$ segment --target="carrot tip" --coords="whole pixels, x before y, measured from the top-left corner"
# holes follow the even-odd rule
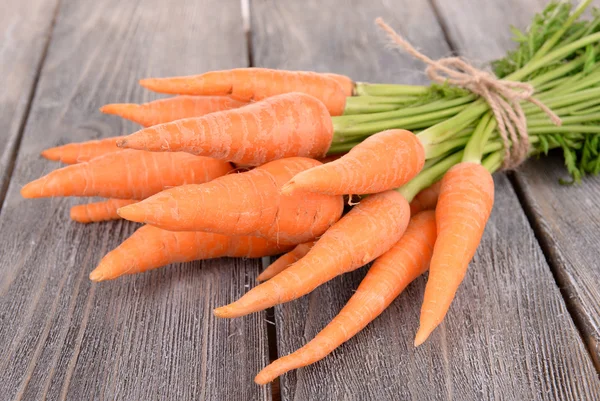
[[[120,139],[119,141],[118,139],[116,143],[117,147],[122,147],[120,148],[127,147],[127,140],[125,139]]]
[[[295,190],[296,189],[294,180],[290,180],[289,182],[283,185],[280,191],[281,194],[284,195],[291,195]]]
[[[144,223],[146,217],[143,209],[136,204],[125,206],[117,209],[117,214],[124,219],[136,222]]]
[[[104,275],[100,272],[98,270],[94,270],[89,274],[89,278],[91,281],[98,282],[103,281],[104,279]]]
[[[227,306],[223,306],[223,307],[216,308],[213,310],[213,314],[217,317],[221,318],[225,318],[229,317],[228,309]]]
[[[46,149],[41,152],[40,153],[41,156],[46,159],[53,161],[58,161],[60,160],[60,156],[56,150],[56,148],[49,148],[51,149]]]
[[[426,330],[422,327],[420,327],[415,337],[414,346],[417,347],[424,343],[427,339],[431,333],[431,330]]]

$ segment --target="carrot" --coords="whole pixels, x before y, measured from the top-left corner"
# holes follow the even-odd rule
[[[420,326],[415,339],[415,346],[422,344],[436,327],[440,324],[448,310],[457,290],[465,275],[469,263],[473,257],[481,239],[494,202],[494,184],[490,173],[480,164],[468,162],[462,162],[451,168],[443,177],[436,212],[437,229],[438,235],[434,249],[420,317]]]
[[[343,88],[339,78],[334,78],[313,72],[301,71],[290,71],[260,68],[241,68],[229,70],[208,72],[199,75],[164,78],[150,78],[140,80],[140,85],[155,92],[186,95],[229,95],[238,100],[246,102],[262,100],[269,97],[294,92],[301,92],[315,97],[323,102],[332,116],[342,115],[345,107],[347,88],[347,82]]]
[[[186,153],[160,153],[142,152],[134,150],[117,151],[91,160],[85,163],[75,164],[53,171],[45,176],[29,183],[21,189],[22,196],[26,198],[33,198],[57,196],[97,196],[109,198],[132,199],[144,199],[166,188],[191,183],[203,183],[226,174],[233,169],[229,163],[210,158],[194,156]]]
[[[343,343],[350,339],[383,312],[407,285],[426,271],[430,261],[436,236],[435,212],[429,211],[418,214],[412,218],[404,235],[391,249],[376,259],[354,294],[336,317],[310,342],[298,350],[273,362],[261,371],[254,380],[258,384],[266,384],[287,371],[309,365],[322,359]]]
[[[248,165],[260,165],[270,161],[292,156],[315,157],[325,157],[333,137],[333,127],[331,119],[323,104],[314,97],[299,93],[291,93],[273,97],[238,109],[212,113],[201,117],[185,119],[146,128],[124,138],[117,144],[122,147],[153,151],[182,151]]]
[[[321,75],[334,80],[340,84],[346,97],[354,96],[355,85],[354,81],[347,76],[333,73],[321,73]]]
[[[66,164],[72,164],[85,162],[102,155],[115,152],[121,150],[116,144],[117,140],[124,138],[122,137],[111,137],[107,138],[77,143],[72,143],[47,149],[41,152],[41,156],[49,160],[55,161],[59,161]]]
[[[423,167],[425,159],[424,149],[418,138],[412,133],[405,130],[395,129],[381,132],[369,137],[353,148],[345,155],[337,160],[299,173],[282,188],[283,193],[291,193],[297,190],[315,192],[333,195],[376,193],[399,187],[407,182],[420,172]]]
[[[139,273],[174,263],[223,257],[244,257],[253,258],[274,255],[285,251],[290,248],[261,238],[253,237],[235,237],[203,232],[171,232],[147,225],[140,228],[115,249],[107,254],[89,276],[92,281],[102,281],[116,278],[123,275]]]
[[[414,215],[424,210],[432,210],[436,207],[441,187],[441,180],[428,187],[424,189],[418,193],[410,204],[411,211],[411,215]]]
[[[185,185],[166,190],[138,203],[119,209],[118,213],[125,219],[149,224],[172,231],[200,231],[213,232],[228,235],[247,235],[264,237],[286,244],[296,244],[309,241],[320,235],[341,217],[343,209],[343,197],[317,194],[294,196],[282,196],[280,192],[281,186],[295,174],[301,171],[320,164],[317,160],[297,157],[277,160],[266,164],[244,173],[228,175],[200,185]]]
[[[201,116],[218,111],[227,110],[244,106],[248,102],[242,102],[227,96],[176,96],[174,97],[156,100],[148,103],[140,104],[122,103],[124,104],[109,104],[100,108],[100,111],[107,114],[113,114],[132,121],[146,127],[186,118]]]
[[[281,256],[275,261],[268,266],[257,278],[258,281],[265,281],[275,276],[300,259],[305,256],[314,244],[314,240],[310,242],[297,245],[294,249],[287,253]]]
[[[388,191],[367,197],[321,236],[312,248],[303,258],[274,277],[252,289],[237,301],[214,310],[216,316],[229,318],[241,316],[296,299],[312,291],[320,285],[339,275],[356,269],[368,263],[390,249],[400,238],[407,227],[410,211],[407,201],[397,191]]]
[[[104,201],[85,204],[73,206],[70,211],[70,218],[76,222],[85,223],[99,222],[104,221],[122,219],[117,213],[117,209],[124,206],[137,202],[136,200],[124,199],[109,199]]]

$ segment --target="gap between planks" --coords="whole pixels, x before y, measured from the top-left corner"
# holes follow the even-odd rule
[[[44,43],[41,56],[37,66],[36,65],[34,78],[28,94],[24,111],[23,116],[18,128],[14,147],[11,151],[6,167],[6,175],[4,182],[0,183],[0,211],[2,211],[8,190],[9,185],[11,181],[17,157],[21,144],[25,128],[29,119],[32,103],[38,88],[39,80],[46,59],[56,23],[59,10],[61,4],[61,0],[57,0],[53,13],[45,43]]]

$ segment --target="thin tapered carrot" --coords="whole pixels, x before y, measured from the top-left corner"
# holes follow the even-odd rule
[[[300,92],[313,96],[323,102],[332,116],[342,115],[345,107],[347,87],[345,89],[339,82],[340,78],[333,78],[319,73],[303,71],[290,71],[260,68],[240,68],[231,70],[213,71],[198,75],[164,78],[150,78],[140,80],[140,85],[155,92],[185,95],[230,95],[234,98],[246,102],[262,100],[266,98],[292,92]]]
[[[149,224],[172,231],[204,231],[230,235],[244,235],[259,236],[274,240],[284,244],[296,244],[309,241],[320,235],[341,217],[343,209],[343,197],[318,194],[301,194],[297,196],[284,196],[280,194],[281,186],[296,173],[320,164],[317,160],[296,157],[277,160],[243,173],[228,175],[200,185],[184,185],[161,192],[143,201],[119,209],[118,213],[126,219]]]
[[[317,287],[339,275],[356,269],[368,263],[387,251],[398,241],[404,232],[408,223],[410,212],[409,205],[402,195],[395,191],[388,191],[370,196],[362,201],[322,235],[308,253],[301,259],[274,277],[252,289],[237,301],[214,310],[215,316],[227,318],[238,317],[296,299],[312,291]]]
[[[438,200],[441,187],[441,180],[428,187],[424,189],[418,193],[410,204],[411,211],[411,215],[414,215],[422,211],[427,210],[431,210],[435,209]]]
[[[415,339],[415,346],[422,344],[436,327],[440,324],[446,314],[460,284],[464,277],[469,263],[473,257],[481,239],[494,202],[494,183],[491,175],[480,163],[462,162],[451,168],[443,177],[436,212],[437,231],[438,235],[434,249],[420,317],[420,326]]]
[[[282,188],[283,193],[291,193],[298,190],[322,193],[333,195],[376,193],[399,187],[412,179],[423,167],[425,159],[424,149],[418,138],[412,133],[405,130],[395,129],[381,132],[369,137],[353,148],[345,155],[337,160],[331,162],[300,173]]]
[[[147,225],[140,228],[119,246],[104,257],[96,268],[90,274],[89,278],[94,281],[102,281],[116,278],[125,274],[131,274],[140,273],[174,263],[223,257],[241,257],[254,258],[274,255],[288,250],[291,246],[285,246],[261,238],[244,236],[235,237],[203,232],[171,232]]]
[[[124,138],[117,144],[122,147],[153,151],[181,151],[247,165],[260,165],[273,160],[294,156],[318,158],[324,157],[330,146],[333,136],[333,128],[332,121],[326,109],[320,101],[309,95],[298,93],[291,93],[273,97],[236,109],[212,113],[201,117],[179,120],[146,128]]]
[[[116,142],[124,137],[113,137],[77,143],[72,143],[47,149],[41,152],[41,156],[49,160],[55,161],[59,161],[66,164],[72,164],[85,162],[102,155],[122,150],[122,149],[116,146]]]
[[[273,362],[261,371],[255,378],[256,384],[266,384],[287,371],[309,365],[322,359],[343,343],[350,339],[383,312],[407,285],[426,271],[430,261],[436,236],[435,212],[427,211],[413,216],[404,235],[391,249],[376,259],[354,294],[340,312],[314,339],[298,350]]]
[[[227,96],[177,96],[169,98],[161,99],[142,104],[120,103],[122,104],[109,104],[100,108],[100,111],[106,114],[113,114],[132,121],[146,127],[173,121],[186,118],[203,116],[210,113],[237,108],[248,104]]]
[[[268,266],[263,272],[261,272],[257,278],[257,281],[265,281],[275,276],[300,259],[305,256],[312,247],[314,245],[314,241],[310,241],[310,242],[297,245],[294,249],[285,254],[281,256],[275,261]]]
[[[85,223],[99,222],[113,220],[117,220],[122,218],[117,213],[117,209],[128,205],[137,202],[137,200],[123,199],[108,199],[108,200],[97,202],[73,206],[70,210],[70,218],[76,222]]]
[[[98,196],[108,198],[131,199],[144,199],[166,188],[193,183],[203,183],[224,175],[231,171],[232,167],[229,163],[211,158],[196,156],[185,153],[156,153],[131,150],[123,150],[98,157],[87,162],[72,165],[53,171],[45,176],[29,183],[20,190],[24,198],[34,198],[60,196]]]

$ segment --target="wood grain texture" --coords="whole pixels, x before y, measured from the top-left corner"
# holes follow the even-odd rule
[[[86,277],[101,257],[133,231],[134,225],[122,222],[82,225],[68,221],[68,209],[75,201],[62,199],[23,200],[18,191],[23,184],[58,166],[37,156],[42,149],[62,143],[133,132],[135,125],[98,113],[98,107],[111,101],[138,102],[156,98],[136,85],[139,77],[188,74],[247,65],[246,45],[238,1],[198,0],[173,3],[160,1],[64,1],[58,13],[54,34],[42,72],[0,221],[0,392],[2,400],[86,399],[159,400],[270,399],[269,388],[255,386],[250,378],[267,360],[267,338],[263,314],[229,321],[214,319],[211,309],[238,298],[257,274],[259,262],[228,259],[174,266],[101,284],[92,284]]]
[[[497,193],[496,205],[481,246],[446,320],[425,345],[416,350],[412,345],[417,326],[425,279],[419,279],[374,322],[324,360],[315,365],[281,376],[281,400],[363,399],[390,400],[406,399],[423,400],[449,399],[562,400],[599,399],[600,389],[597,377],[554,281],[544,257],[507,178],[500,174],[496,179]],[[450,53],[432,9],[424,2],[397,1],[392,4],[385,2],[330,2],[326,9],[316,0],[301,3],[254,0],[251,7],[254,56],[256,66],[297,69],[314,68],[345,73],[358,80],[414,82],[422,77],[403,72],[415,65],[403,58],[389,58],[372,24],[373,17],[381,15],[431,57],[439,57]],[[365,272],[361,270],[333,280],[302,299],[275,308],[278,353],[284,356],[305,344],[334,317],[358,285]]]
[[[5,194],[17,147],[31,99],[39,69],[43,59],[52,28],[52,24],[58,0],[26,0],[20,1],[0,0],[0,74],[2,85],[0,92],[0,207]]]
[[[596,201],[600,192],[600,181],[598,177],[586,179],[583,185],[567,187],[559,185],[558,180],[567,176],[558,157],[549,160],[529,161],[514,174],[527,206],[527,211],[532,221],[561,289],[597,367],[600,371],[600,271],[597,267],[600,259],[600,239],[597,234],[600,229],[600,207]],[[450,36],[461,54],[484,61],[500,57],[509,49],[514,47],[510,32],[505,27],[512,24],[521,28],[526,27],[534,14],[542,10],[547,2],[514,0],[499,2],[490,0],[476,1],[461,0],[450,6],[448,2],[437,1],[439,13],[447,23]],[[600,1],[594,1],[593,6],[600,7]],[[473,29],[481,34],[471,35]],[[470,10],[469,14],[458,10]],[[493,20],[493,24],[486,23]]]

